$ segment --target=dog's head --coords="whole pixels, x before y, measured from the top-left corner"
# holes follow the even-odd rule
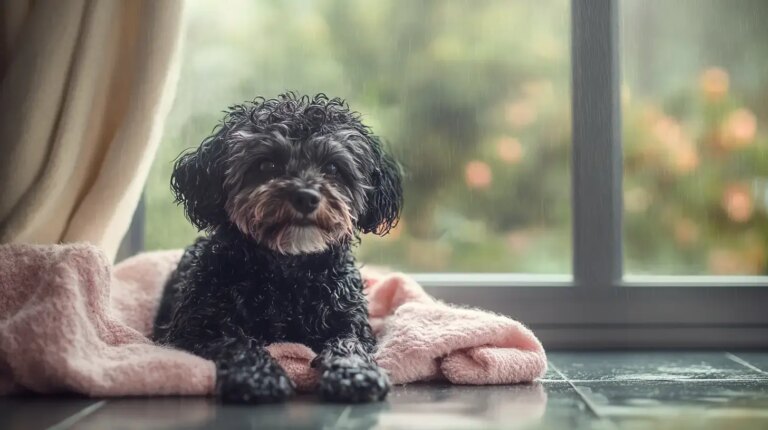
[[[171,182],[177,201],[183,205],[188,219],[201,230],[212,230],[232,223],[245,235],[277,252],[285,254],[302,254],[319,252],[332,245],[347,242],[359,231],[384,235],[397,223],[402,204],[401,172],[398,165],[384,149],[380,141],[360,120],[360,114],[350,111],[344,100],[327,98],[323,93],[310,98],[289,93],[274,99],[262,99],[231,107],[220,125],[194,150],[185,153],[176,161]]]

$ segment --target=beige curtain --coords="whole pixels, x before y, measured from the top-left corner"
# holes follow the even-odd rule
[[[87,241],[100,246],[113,258],[131,220],[157,146],[176,83],[179,38],[181,30],[182,0],[1,0],[0,9],[0,242],[49,243]]]

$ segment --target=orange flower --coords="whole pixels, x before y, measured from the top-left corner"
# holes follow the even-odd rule
[[[699,164],[699,158],[698,153],[692,145],[686,145],[675,151],[674,160],[674,169],[679,174],[684,174],[689,173],[697,168]]]
[[[499,158],[508,164],[516,164],[523,158],[523,149],[520,143],[517,139],[510,137],[503,137],[498,139],[496,147]]]
[[[727,215],[732,221],[740,223],[746,222],[751,218],[754,208],[752,199],[749,188],[743,184],[733,184],[728,186],[723,194],[721,204]]]
[[[738,253],[729,249],[717,248],[710,251],[708,257],[708,264],[710,272],[715,275],[722,275],[745,274],[745,268],[742,259]]]
[[[521,100],[508,104],[505,109],[505,115],[508,122],[515,128],[522,128],[531,124],[537,119],[538,114],[535,106],[530,101],[524,100]]]
[[[743,259],[749,264],[752,269],[750,273],[753,274],[759,274],[764,272],[766,261],[766,251],[764,245],[759,240],[745,247],[743,251]]]
[[[524,229],[513,231],[506,234],[506,242],[509,248],[515,252],[520,253],[524,252],[531,246],[532,238],[530,232]]]
[[[643,105],[641,110],[640,117],[642,121],[646,124],[652,124],[656,122],[665,115],[661,112],[657,106],[648,104],[650,105]]]
[[[757,120],[754,114],[749,109],[738,109],[730,114],[724,122],[721,128],[721,138],[722,146],[728,149],[738,149],[750,145],[754,140],[757,129]]]
[[[753,268],[752,272],[756,275],[765,272],[765,248],[762,243],[755,243],[748,247],[744,251],[744,258]]]
[[[736,249],[715,248],[709,252],[708,261],[708,265],[711,273],[718,275],[758,275],[765,269],[765,251],[761,245],[747,245],[741,249],[735,250]]]
[[[465,181],[468,187],[482,189],[488,188],[492,182],[492,172],[490,167],[487,163],[476,160],[468,162],[465,168]]]
[[[699,238],[699,229],[695,222],[688,218],[680,218],[674,222],[674,237],[676,242],[683,246],[693,245]]]
[[[683,126],[678,121],[671,117],[666,115],[663,115],[657,119],[653,125],[652,131],[657,140],[666,146],[674,149],[676,147],[692,145],[691,140]]]
[[[729,87],[729,75],[724,69],[713,67],[704,71],[700,76],[699,82],[702,93],[709,101],[719,101],[728,93]]]
[[[668,154],[670,166],[677,174],[685,174],[689,173],[697,168],[699,164],[699,156],[695,144],[681,123],[673,118],[663,114],[657,118],[652,126],[652,131],[654,136]]]

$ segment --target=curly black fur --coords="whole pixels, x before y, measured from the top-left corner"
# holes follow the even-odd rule
[[[244,132],[258,136],[269,136],[275,133],[295,141],[306,141],[315,136],[330,135],[339,131],[354,131],[358,133],[363,143],[357,156],[362,167],[367,169],[363,184],[367,190],[364,197],[358,199],[357,203],[367,203],[367,211],[360,214],[358,226],[361,232],[384,235],[397,224],[403,201],[400,169],[394,159],[384,151],[382,143],[360,119],[360,114],[351,110],[343,100],[338,98],[329,99],[324,93],[311,97],[285,93],[274,99],[257,98],[252,102],[231,106],[212,135],[206,138],[197,149],[185,153],[177,160],[171,180],[171,187],[178,203],[183,204],[187,217],[198,229],[209,231],[229,222],[225,209],[226,195],[224,185],[230,148],[228,144],[234,132]]]
[[[223,401],[252,403],[280,401],[290,396],[295,389],[285,373],[264,348],[272,342],[287,341],[302,343],[319,353],[313,365],[321,372],[319,394],[329,401],[364,402],[384,399],[389,389],[388,377],[373,361],[376,344],[368,319],[367,304],[351,249],[358,231],[385,234],[396,224],[402,203],[401,176],[397,164],[384,150],[380,142],[342,100],[323,96],[299,97],[290,92],[275,99],[263,99],[230,108],[220,126],[197,149],[180,156],[175,166],[171,186],[192,224],[209,233],[188,247],[166,286],[155,323],[154,339],[212,360],[217,364],[217,393]],[[284,243],[284,232],[299,225],[314,224],[322,234],[309,236],[313,252],[302,252],[303,247]],[[301,214],[296,210],[295,193],[308,189],[316,190],[321,199],[317,213]],[[334,162],[332,173],[325,166]]]

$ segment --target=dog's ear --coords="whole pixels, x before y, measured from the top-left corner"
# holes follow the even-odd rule
[[[228,128],[222,125],[210,136],[205,139],[197,149],[185,152],[176,160],[171,178],[171,187],[176,199],[176,203],[183,205],[186,216],[192,224],[200,230],[210,229],[216,226],[226,223],[228,218],[224,208],[226,197],[223,187],[225,170],[225,158],[227,150],[225,140]]]
[[[391,155],[386,152],[379,140],[373,137],[373,156],[377,167],[372,174],[371,187],[367,196],[367,208],[358,225],[362,233],[372,233],[382,236],[387,234],[398,222],[403,203],[402,176],[401,168]]]

